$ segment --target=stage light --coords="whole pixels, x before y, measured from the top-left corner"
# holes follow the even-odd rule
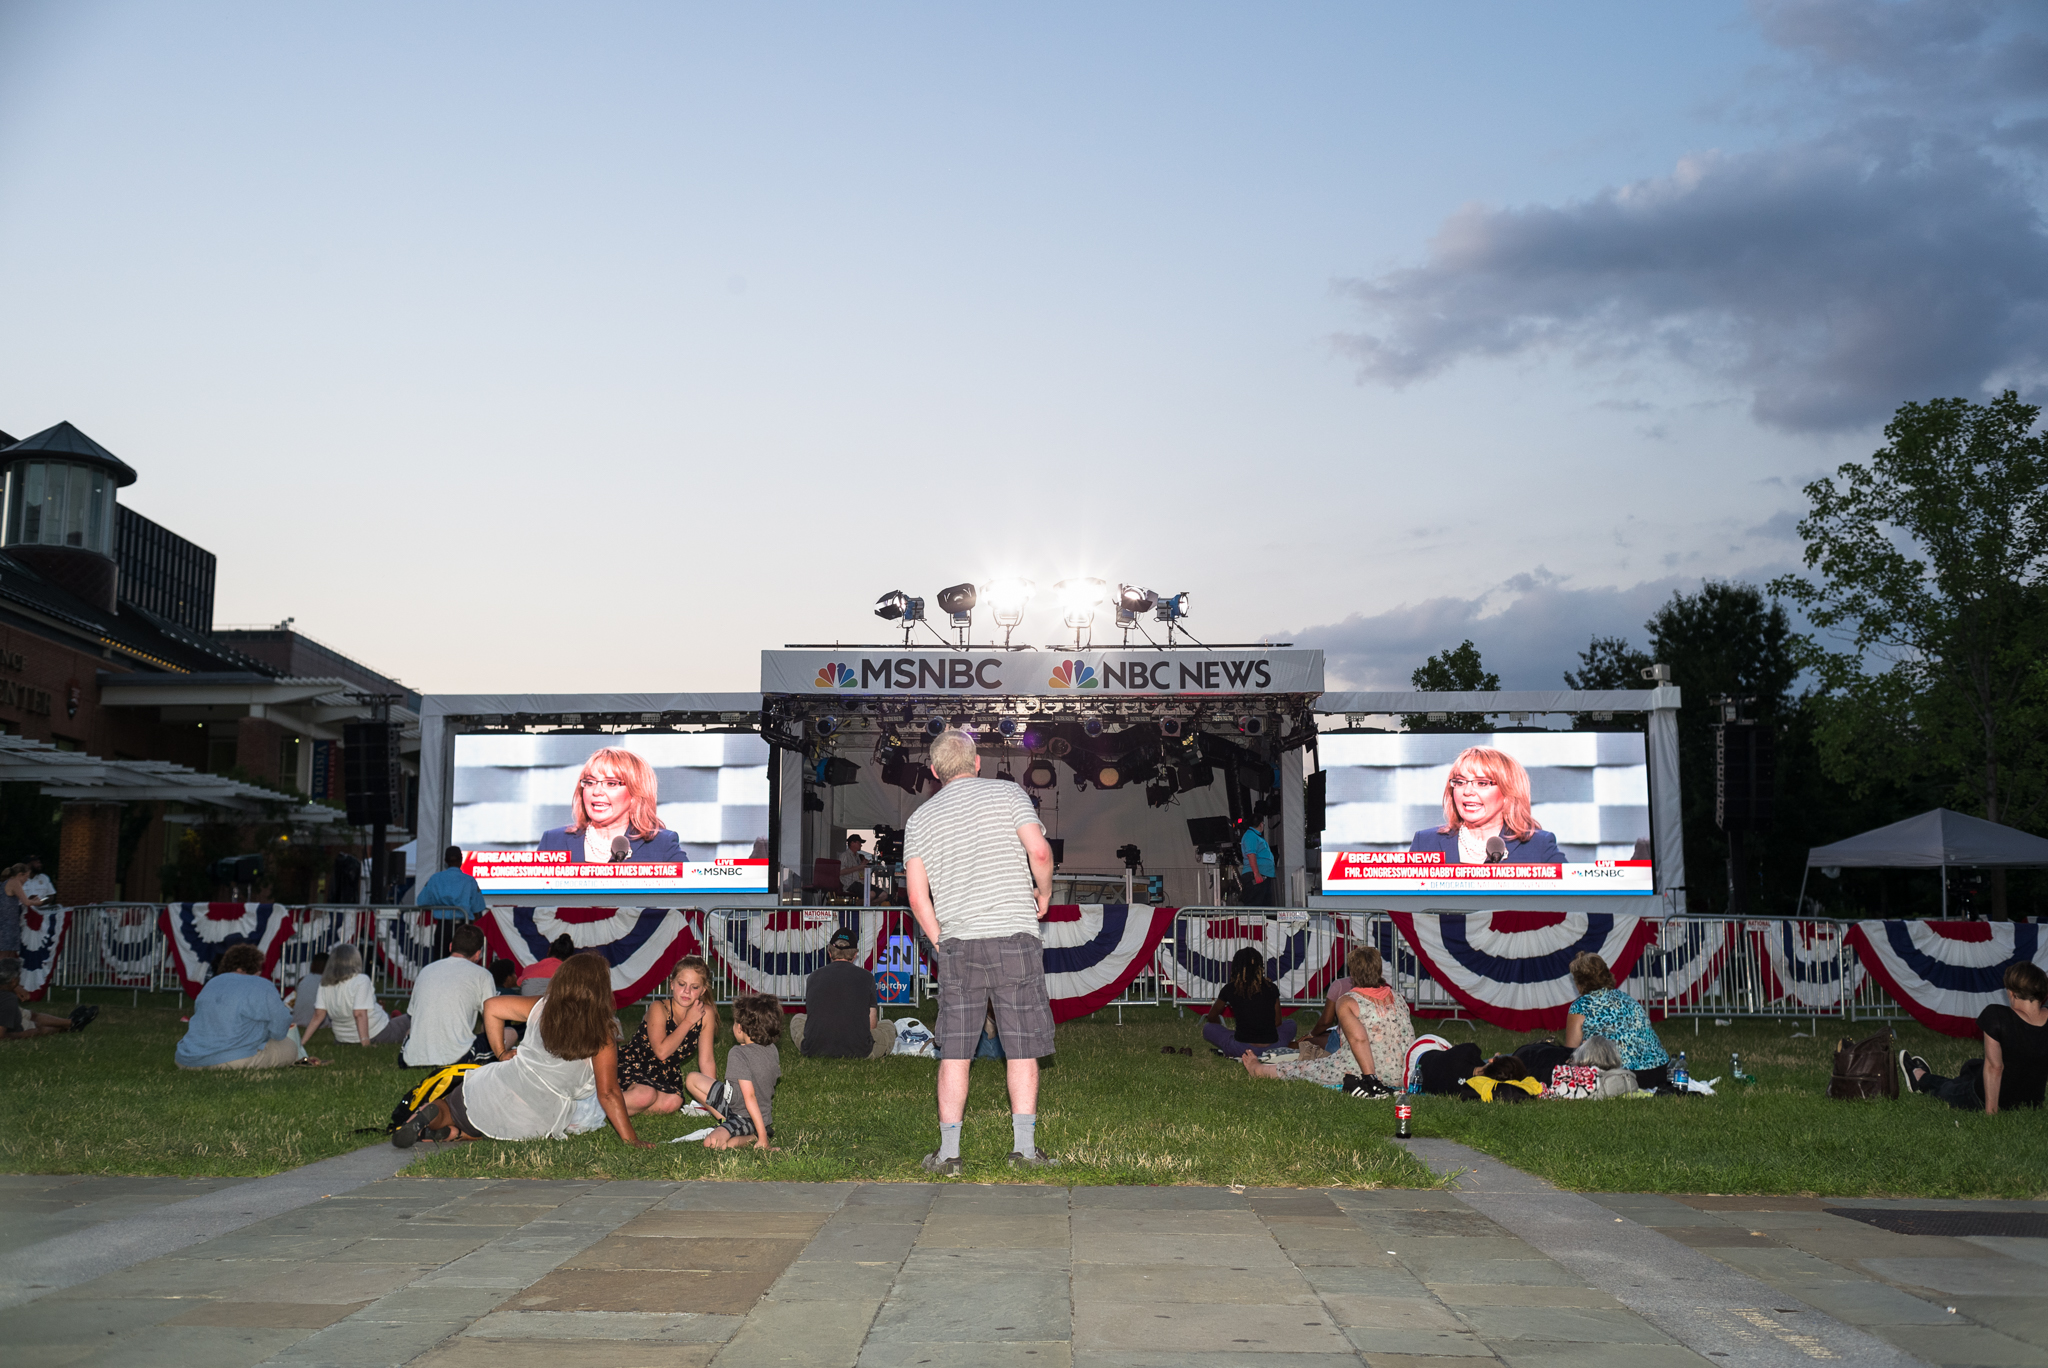
[[[1160,622],[1171,623],[1189,615],[1189,607],[1190,595],[1184,591],[1171,596],[1162,596],[1157,598],[1154,605],[1155,619]]]
[[[1021,713],[1028,714],[1035,714],[1041,710],[1041,701],[1035,697],[1027,696],[1016,699],[1016,705]]]
[[[1046,744],[1047,751],[1053,758],[1063,758],[1072,753],[1073,747],[1071,742],[1064,737],[1054,736]]]
[[[1159,601],[1159,597],[1156,592],[1128,585],[1119,585],[1118,608],[1122,612],[1134,615],[1152,610]]]
[[[996,731],[1005,738],[1011,738],[1016,736],[1023,726],[1017,718],[1005,716],[996,723]]]
[[[1031,789],[1051,789],[1057,783],[1057,771],[1050,759],[1038,758],[1033,760],[1026,766],[1022,782],[1025,787]]]
[[[957,618],[968,614],[977,604],[977,589],[972,583],[963,583],[940,590],[936,596],[940,609]]]
[[[1158,725],[1161,736],[1167,739],[1176,739],[1181,737],[1183,733],[1183,723],[1180,718],[1168,716],[1159,719]]]
[[[1104,725],[1101,719],[1092,716],[1085,719],[1082,724],[1082,729],[1087,736],[1094,738],[1103,735]]]
[[[889,621],[902,620],[907,623],[919,621],[923,616],[924,600],[920,597],[907,596],[903,591],[890,591],[877,599],[874,611],[876,616]]]
[[[1004,577],[981,586],[980,593],[987,601],[997,625],[1005,629],[1005,646],[1009,644],[1010,634],[1022,621],[1025,607],[1036,593],[1034,581],[1019,577]]]
[[[824,737],[829,737],[839,730],[840,724],[838,718],[831,716],[825,716],[815,720],[814,727],[817,734]]]
[[[1054,588],[1060,595],[1065,625],[1076,632],[1076,649],[1080,649],[1082,633],[1091,627],[1098,611],[1110,598],[1107,582],[1097,578],[1082,577],[1064,580],[1057,583]]]
[[[1263,736],[1265,729],[1265,722],[1263,718],[1252,715],[1241,715],[1236,718],[1237,730],[1244,735],[1253,736]]]
[[[1109,790],[1121,787],[1128,775],[1115,763],[1103,763],[1095,769],[1092,778],[1098,788]]]
[[[925,729],[928,736],[936,738],[944,733],[948,727],[947,721],[942,717],[934,716],[926,721]]]

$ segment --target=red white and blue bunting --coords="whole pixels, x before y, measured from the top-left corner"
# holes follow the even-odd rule
[[[130,906],[114,908],[74,910],[71,935],[96,935],[96,952],[112,986],[151,987],[161,963],[165,942],[160,926],[161,910],[150,906]],[[81,919],[81,913],[94,919],[91,923]]]
[[[219,956],[233,944],[255,944],[264,956],[260,973],[271,976],[292,923],[292,914],[284,905],[263,903],[185,903],[165,906],[159,922],[173,966],[186,995],[195,997],[212,973]]]
[[[1333,923],[1325,917],[1307,921],[1277,921],[1254,915],[1244,917],[1191,915],[1174,917],[1170,952],[1160,956],[1160,967],[1168,982],[1180,995],[1206,1004],[1214,1001],[1229,982],[1231,958],[1247,947],[1259,949],[1266,957],[1268,978],[1278,985],[1283,998],[1298,998],[1329,982],[1338,939]]]
[[[368,909],[295,909],[292,929],[282,947],[278,963],[278,974],[281,992],[293,992],[306,972],[314,955],[331,951],[338,943],[360,944],[362,918],[371,915]]]
[[[2010,964],[2027,959],[2048,969],[2048,947],[2035,924],[1956,921],[1867,920],[1850,928],[1848,937],[1860,960],[1893,998],[1927,1028],[1965,1038],[1980,1035],[1976,1017],[1987,1006],[2005,1004],[2003,974]]]
[[[834,912],[814,910],[769,913],[765,918],[715,911],[705,914],[703,938],[711,959],[749,992],[772,994],[781,999],[802,999],[808,976],[826,964],[828,940],[843,927],[857,934],[856,962],[871,969],[888,909],[848,908]]]
[[[1855,956],[1846,954],[1849,927],[1836,922],[1775,920],[1749,922],[1749,932],[1755,936],[1765,972],[1766,988],[1770,1001],[1787,1001],[1818,1011],[1837,1011],[1861,986],[1867,969]]]
[[[678,960],[699,952],[699,939],[692,912],[679,909],[498,907],[489,908],[479,924],[485,935],[489,958],[509,958],[524,968],[548,957],[553,939],[566,933],[579,950],[596,950],[611,963],[615,1005],[624,1007],[659,989]]]
[[[1040,926],[1047,989],[1056,1023],[1087,1015],[1118,997],[1132,980],[1152,964],[1161,940],[1174,922],[1174,908],[1121,905],[1055,905]]]
[[[21,936],[20,969],[20,988],[30,999],[41,998],[47,990],[52,972],[60,955],[70,919],[69,908],[47,907],[42,909],[24,909]]]
[[[435,959],[434,921],[430,909],[379,910],[374,913],[376,952],[387,973],[389,982],[395,987],[410,988],[419,972]]]
[[[1699,1001],[1703,993],[1717,985],[1723,966],[1736,944],[1734,923],[1723,921],[1689,921],[1675,919],[1654,923],[1654,936],[1621,986],[1650,1009],[1652,1017],[1659,1017],[1672,1005],[1692,1005]]]
[[[1569,1004],[1579,995],[1568,970],[1574,956],[1589,951],[1604,957],[1618,981],[1628,976],[1645,946],[1656,936],[1656,927],[1640,916],[1599,913],[1391,913],[1391,917],[1436,982],[1463,1006],[1486,1021],[1512,1031],[1554,1030],[1564,1026]]]

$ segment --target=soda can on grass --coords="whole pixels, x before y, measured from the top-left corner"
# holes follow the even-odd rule
[[[1396,1109],[1397,1127],[1394,1138],[1399,1139],[1411,1139],[1410,1123],[1412,1115],[1412,1105],[1404,1101],[1397,1103]]]

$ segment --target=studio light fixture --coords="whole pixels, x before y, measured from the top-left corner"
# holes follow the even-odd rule
[[[1024,787],[1031,789],[1048,789],[1054,787],[1057,781],[1057,771],[1051,760],[1043,758],[1035,758],[1025,768],[1022,782]]]
[[[1005,647],[1010,644],[1010,634],[1022,621],[1025,608],[1035,593],[1036,586],[1032,580],[1019,577],[1003,577],[980,587],[981,597],[987,600],[996,624],[1005,630]]]
[[[1175,626],[1190,613],[1190,596],[1186,591],[1169,596],[1159,596],[1154,606],[1155,620],[1167,626],[1168,645],[1173,645]]]
[[[816,734],[822,737],[828,737],[840,730],[840,723],[838,718],[834,716],[824,716],[815,720],[814,727]]]
[[[1177,739],[1182,736],[1184,725],[1181,719],[1177,717],[1167,716],[1159,719],[1158,725],[1160,734],[1164,739]]]
[[[1127,645],[1130,633],[1137,628],[1139,616],[1154,609],[1159,600],[1155,591],[1126,584],[1119,586],[1115,607],[1115,625],[1124,632]]]
[[[1104,723],[1099,717],[1089,716],[1082,722],[1082,730],[1088,737],[1093,738],[1101,736],[1104,730]]]
[[[939,608],[948,614],[950,623],[959,635],[959,644],[967,646],[971,628],[971,614],[978,601],[976,587],[971,583],[962,583],[940,590],[936,597]]]
[[[944,717],[934,716],[926,720],[925,729],[928,736],[935,738],[941,735],[947,730],[948,724]]]
[[[1099,578],[1078,577],[1059,581],[1054,588],[1060,597],[1065,625],[1075,633],[1075,649],[1083,649],[1083,636],[1091,628],[1097,614],[1110,597],[1107,583]]]
[[[1071,754],[1073,750],[1072,744],[1067,738],[1060,736],[1054,736],[1046,743],[1046,749],[1049,755],[1055,758],[1064,758]]]
[[[924,600],[920,597],[910,596],[899,590],[886,593],[878,598],[874,609],[875,615],[886,621],[899,622],[904,630],[904,644],[908,646],[915,624],[924,618]]]
[[[1236,719],[1237,730],[1242,734],[1249,736],[1262,736],[1265,731],[1265,719],[1256,715],[1239,715]]]
[[[1015,737],[1022,728],[1022,723],[1014,717],[1004,716],[997,721],[995,728],[998,734],[1007,739]]]

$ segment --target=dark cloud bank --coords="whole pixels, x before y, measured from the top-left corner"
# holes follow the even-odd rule
[[[1368,317],[1368,330],[1340,339],[1367,381],[1399,386],[1428,377],[1466,359],[1558,352],[1592,364],[1654,352],[1747,394],[1757,421],[1786,431],[1835,431],[1882,421],[1905,399],[1980,394],[2008,386],[2035,392],[2048,366],[2048,243],[2038,199],[2048,136],[2048,7],[1947,0],[1803,0],[1754,6],[1762,31],[1785,55],[1766,87],[1792,113],[1822,109],[1825,131],[1752,152],[1690,155],[1672,173],[1559,206],[1463,208],[1440,227],[1423,265],[1344,285]]]

